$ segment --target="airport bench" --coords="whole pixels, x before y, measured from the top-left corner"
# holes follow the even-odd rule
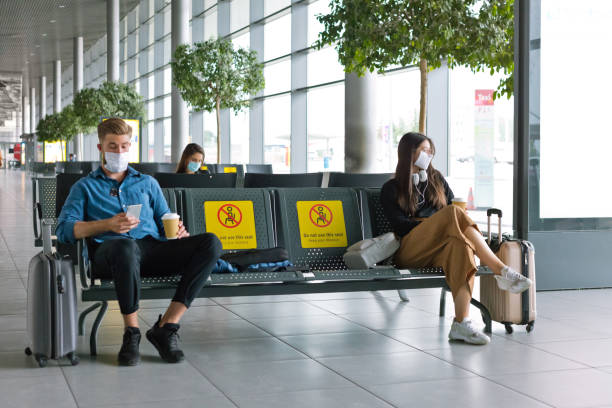
[[[348,270],[341,259],[347,246],[364,238],[364,224],[377,222],[370,218],[372,201],[368,202],[368,208],[360,208],[360,199],[375,198],[376,191],[364,192],[349,188],[310,188],[306,189],[188,189],[166,189],[164,194],[168,200],[176,199],[179,192],[186,198],[182,216],[190,233],[214,232],[219,235],[224,245],[224,251],[252,248],[254,239],[256,248],[266,248],[280,245],[288,249],[293,264],[306,267],[301,270],[282,272],[265,272],[230,274],[213,274],[197,297],[249,296],[364,291],[416,289],[421,288],[443,288],[447,285],[441,268],[419,268],[400,270],[390,265],[364,270]],[[110,279],[95,279],[86,261],[79,257],[79,270],[82,286],[81,297],[84,302],[97,302],[80,314],[79,321],[79,334],[83,334],[86,315],[99,308],[90,335],[90,353],[95,356],[97,332],[108,307],[108,301],[117,299],[113,283]],[[246,233],[246,241],[230,248],[231,234],[225,238],[213,218],[207,218],[207,212],[216,215],[221,207],[229,205],[241,208],[241,222],[252,222],[253,237]],[[142,278],[141,299],[171,299],[179,280],[179,276]],[[335,228],[329,241],[320,241],[312,228]],[[489,332],[491,323],[488,311],[477,302],[472,302],[480,309]],[[485,268],[480,268],[479,275],[491,273]],[[78,254],[84,243],[80,240]],[[313,223],[311,228],[304,222]]]

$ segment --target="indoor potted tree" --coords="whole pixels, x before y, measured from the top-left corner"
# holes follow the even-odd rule
[[[197,111],[216,112],[217,124],[217,162],[220,163],[220,110],[230,108],[236,114],[250,105],[250,96],[262,90],[265,85],[263,74],[263,65],[257,61],[257,52],[241,48],[234,49],[231,41],[224,39],[216,39],[197,43],[192,46],[182,45],[177,48],[171,63],[173,75],[173,83],[179,91],[183,99]]]
[[[447,0],[434,1],[428,0],[378,0],[365,2],[361,0],[330,0],[330,14],[316,16],[324,26],[315,45],[320,48],[334,43],[340,62],[346,71],[363,75],[366,71],[383,73],[387,68],[396,65],[406,66],[418,63],[421,75],[419,131],[425,133],[427,82],[427,70],[439,67],[442,61],[446,60],[450,68],[462,65],[469,67],[474,71],[489,69],[491,73],[502,72],[506,75],[501,81],[493,97],[506,94],[509,98],[513,91],[513,47],[514,21],[513,0],[467,0],[463,1]]]
[[[123,117],[145,120],[144,102],[143,98],[136,90],[133,86],[117,82],[105,82],[98,88],[84,88],[76,94],[73,101],[75,114],[79,117],[84,133],[93,132],[102,117]]]
[[[57,142],[66,143],[74,138],[78,133],[82,132],[82,125],[78,117],[75,112],[73,105],[67,105],[62,111],[48,115],[39,121],[36,132],[38,142]],[[65,161],[65,150],[62,143],[62,161]]]

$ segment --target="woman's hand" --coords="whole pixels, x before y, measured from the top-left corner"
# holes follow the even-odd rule
[[[177,238],[179,239],[189,237],[190,235],[185,228],[183,222],[181,221],[179,221],[179,226]]]

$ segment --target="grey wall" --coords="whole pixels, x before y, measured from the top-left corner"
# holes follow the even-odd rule
[[[529,239],[534,245],[535,251],[537,282],[535,287],[539,290],[591,288],[612,287],[612,252],[610,248],[612,241],[612,231],[556,231],[552,232],[529,232]]]

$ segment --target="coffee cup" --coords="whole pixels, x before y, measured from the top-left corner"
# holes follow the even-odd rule
[[[457,206],[463,209],[463,210],[467,210],[467,202],[464,198],[460,197],[456,197],[452,199],[452,204]]]
[[[162,216],[162,220],[166,237],[168,239],[178,239],[179,223],[180,218],[178,214],[174,213],[167,213]]]

